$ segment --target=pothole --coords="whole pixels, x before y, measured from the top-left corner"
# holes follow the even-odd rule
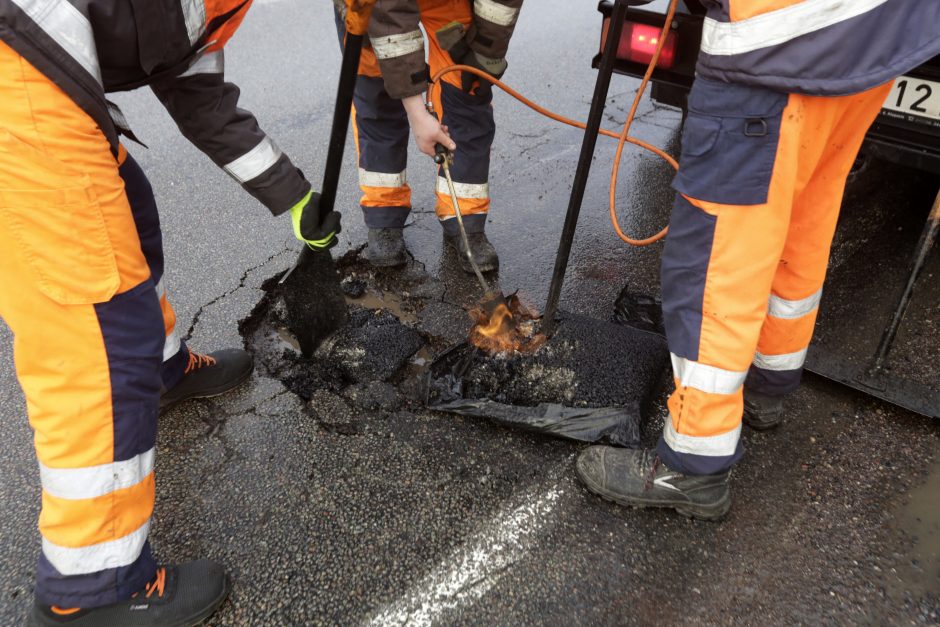
[[[304,357],[289,329],[287,311],[276,276],[263,283],[264,297],[239,327],[247,349],[253,353],[260,367],[307,403],[306,408],[327,431],[353,436],[367,429],[369,422],[399,411],[418,412],[428,408],[468,416],[488,418],[505,425],[590,441],[604,440],[623,445],[637,444],[641,414],[659,390],[669,360],[660,336],[585,317],[565,315],[554,338],[530,352],[491,354],[464,343],[455,343],[454,338],[466,339],[472,322],[466,309],[446,301],[444,286],[415,262],[398,269],[374,269],[353,250],[336,261],[350,317],[347,324],[326,338],[309,359]]]

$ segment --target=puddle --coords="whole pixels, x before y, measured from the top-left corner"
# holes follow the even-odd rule
[[[897,578],[891,578],[888,587],[892,595],[900,599],[907,597],[915,599],[931,598],[935,600],[940,596],[940,455],[934,463],[924,484],[910,492],[909,501],[899,513],[897,526],[911,538],[913,545],[904,557],[903,561],[897,569]]]
[[[417,315],[410,309],[410,305],[406,304],[404,296],[387,291],[378,292],[370,290],[360,297],[353,297],[347,296],[346,300],[347,304],[373,310],[383,310],[387,311],[404,323],[409,324],[417,324],[419,320]]]

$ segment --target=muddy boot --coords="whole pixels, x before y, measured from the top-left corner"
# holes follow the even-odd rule
[[[773,396],[750,390],[744,390],[744,410],[743,421],[751,428],[760,431],[766,430],[776,427],[783,421],[783,396]]]
[[[228,594],[230,585],[228,579],[221,566],[206,559],[174,566],[159,567],[155,580],[128,600],[102,607],[86,609],[52,607],[35,602],[27,621],[27,626],[115,627],[152,626],[171,626],[187,627],[200,624],[217,610]]]
[[[214,397],[233,389],[248,379],[253,370],[253,361],[250,354],[241,349],[225,349],[206,355],[201,355],[190,350],[190,358],[183,377],[177,386],[163,392],[160,401],[160,407],[165,408],[188,399]]]
[[[379,267],[391,267],[405,264],[408,260],[402,228],[368,228],[368,246],[365,254],[372,266]]]
[[[625,505],[637,507],[653,507],[672,508],[686,516],[707,520],[717,520],[724,516],[731,507],[729,479],[730,471],[714,475],[693,476],[671,470],[661,461],[655,450],[645,449],[628,449],[605,446],[592,446],[580,454],[576,463],[577,473],[588,489],[606,499]]]
[[[467,236],[473,258],[481,272],[489,272],[497,269],[499,265],[498,254],[483,232],[478,233],[468,233]],[[473,273],[473,269],[467,258],[462,239],[459,234],[453,235],[445,233],[444,237],[447,244],[456,251],[461,268],[468,273]]]

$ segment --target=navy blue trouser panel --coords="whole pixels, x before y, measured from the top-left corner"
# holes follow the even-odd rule
[[[124,163],[119,167],[119,172],[125,184],[125,189],[131,208],[143,252],[151,273],[155,285],[163,279],[165,264],[159,213],[151,184],[142,169],[128,152]],[[185,341],[181,341],[180,350],[162,365],[163,388],[170,389],[179,383],[188,364],[189,354]]]

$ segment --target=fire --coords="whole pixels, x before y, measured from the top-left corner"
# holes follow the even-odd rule
[[[514,293],[506,302],[497,302],[494,307],[491,302],[486,302],[493,297],[489,294],[478,306],[469,312],[475,324],[470,333],[469,340],[473,345],[489,353],[502,353],[531,352],[538,348],[546,339],[536,332],[536,323],[538,316],[528,309]]]

